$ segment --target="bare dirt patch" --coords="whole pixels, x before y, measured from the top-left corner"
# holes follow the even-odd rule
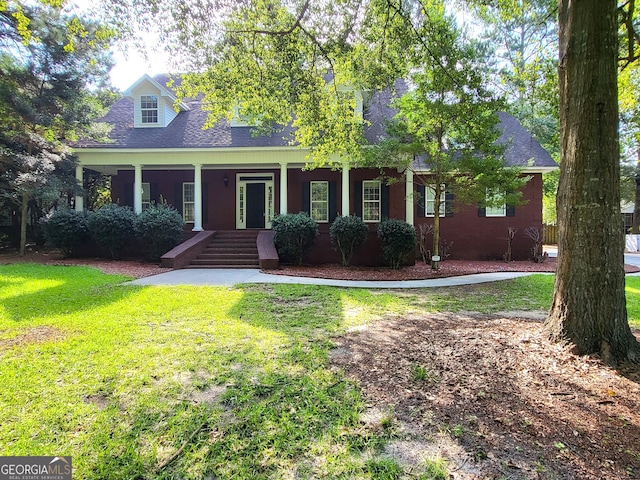
[[[37,326],[26,330],[26,331],[8,339],[0,339],[0,349],[17,347],[29,344],[34,344],[60,340],[65,337],[65,333],[54,327],[48,326]]]
[[[595,358],[574,356],[565,347],[551,344],[544,339],[541,322],[537,319],[469,314],[435,314],[421,317],[384,320],[358,332],[351,332],[336,339],[337,348],[331,362],[361,385],[367,402],[374,408],[393,412],[399,424],[402,446],[412,445],[419,451],[446,458],[454,479],[614,479],[635,478],[640,472],[640,368],[629,364],[613,371]],[[406,463],[411,457],[405,450],[398,460]]]

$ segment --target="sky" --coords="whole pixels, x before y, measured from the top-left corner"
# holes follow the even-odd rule
[[[152,76],[156,74],[165,73],[169,72],[169,68],[165,59],[167,57],[160,52],[156,52],[150,49],[147,53],[149,59],[145,60],[142,54],[134,49],[130,49],[125,53],[119,50],[114,50],[115,67],[110,72],[110,76],[112,85],[119,90],[124,91],[146,73]]]
[[[151,34],[144,34],[140,35],[147,45],[147,60],[143,54],[134,48],[127,48],[123,45],[116,47],[112,47],[115,62],[115,66],[110,72],[111,83],[116,88],[123,91],[135,83],[140,77],[146,73],[152,76],[157,74],[170,72],[166,58],[166,54],[154,50],[153,46],[157,44],[156,38]],[[91,10],[93,0],[69,0],[65,2],[65,9],[72,12],[80,15],[85,14]]]

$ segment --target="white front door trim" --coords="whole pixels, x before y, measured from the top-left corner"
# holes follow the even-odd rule
[[[264,214],[265,220],[265,229],[272,229],[272,220],[274,216],[274,177],[273,173],[236,173],[236,229],[246,229],[247,213],[248,209],[246,192],[247,192],[246,184],[257,183],[261,183],[265,185],[265,210]]]

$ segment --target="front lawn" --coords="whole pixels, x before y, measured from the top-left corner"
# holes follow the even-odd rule
[[[551,302],[552,276],[538,276],[470,288],[409,291],[372,291],[311,286],[261,285],[230,289],[209,287],[136,287],[119,285],[126,277],[105,275],[89,267],[61,267],[28,264],[0,266],[0,419],[0,455],[72,455],[75,478],[100,479],[149,478],[399,478],[408,472],[385,452],[384,446],[399,435],[390,413],[374,422],[361,419],[367,408],[359,387],[330,365],[329,356],[336,335],[383,318],[423,315],[436,311],[466,311],[545,310]],[[429,472],[447,470],[442,458],[427,458],[411,471],[411,478],[445,478]],[[630,318],[640,325],[640,307],[636,301],[640,279],[633,277],[628,283]]]

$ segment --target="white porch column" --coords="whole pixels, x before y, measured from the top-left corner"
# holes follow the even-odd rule
[[[138,214],[142,213],[142,165],[134,165],[134,193],[133,197],[134,201],[134,213]]]
[[[281,163],[280,166],[280,214],[284,214],[288,213],[288,180],[287,163]]]
[[[410,224],[410,225],[414,225],[414,173],[411,169],[407,168],[405,172],[406,180],[406,192],[405,196],[406,204],[406,222]]]
[[[349,176],[350,168],[348,164],[344,164],[342,170],[342,177],[341,194],[342,198],[341,205],[341,215],[346,216],[350,215],[350,203],[349,199],[350,195],[350,187]]]
[[[202,164],[194,164],[194,224],[193,231],[203,231],[202,222]]]
[[[75,195],[75,211],[82,212],[84,208],[84,199],[83,195]],[[76,169],[76,178],[77,182],[82,189],[83,186],[83,167],[77,164]]]

